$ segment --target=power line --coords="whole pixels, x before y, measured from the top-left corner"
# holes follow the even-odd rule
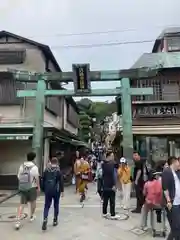
[[[76,48],[87,48],[106,47],[122,45],[135,44],[151,43],[155,41],[156,40],[138,40],[134,41],[128,41],[118,42],[102,43],[86,44],[70,45],[55,46],[51,46],[52,49],[60,49],[61,47],[61,49],[65,48],[63,49]]]
[[[139,28],[133,28],[131,29],[123,29],[115,30],[99,31],[86,32],[68,33],[56,33],[51,36],[49,35],[40,35],[28,36],[32,38],[35,37],[61,37],[76,36],[93,35],[99,35],[104,34],[115,33],[132,32],[136,32],[140,30],[144,30]],[[148,27],[147,25],[146,30],[152,28],[154,29],[161,28],[178,27],[176,24],[176,26],[174,25],[168,25],[164,26],[154,26]]]

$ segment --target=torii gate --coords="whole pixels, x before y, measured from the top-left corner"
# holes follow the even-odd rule
[[[15,79],[19,81],[26,82],[37,82],[37,90],[21,90],[17,91],[17,97],[36,97],[36,108],[34,116],[34,123],[33,136],[32,149],[36,152],[37,156],[37,161],[42,160],[43,138],[44,108],[45,108],[45,96],[86,96],[90,97],[95,96],[116,96],[121,95],[122,114],[123,144],[123,152],[124,156],[128,159],[132,159],[133,147],[132,117],[131,98],[132,95],[153,95],[153,88],[130,88],[130,79],[146,78],[151,76],[155,76],[157,72],[156,69],[146,69],[148,68],[111,71],[90,71],[90,64],[73,64],[72,72],[48,73],[36,73],[24,71],[20,71],[10,70],[13,74]],[[64,82],[68,83],[70,82],[74,82],[74,90],[58,90],[46,90],[46,81],[53,81],[61,83]],[[113,89],[91,89],[91,82],[96,82],[100,81],[105,83],[108,81],[119,81],[120,87]]]

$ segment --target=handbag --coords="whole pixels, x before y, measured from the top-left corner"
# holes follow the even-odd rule
[[[72,178],[72,185],[75,185],[76,183],[76,179],[74,175]]]
[[[82,173],[81,178],[83,180],[89,180],[89,174],[86,174]]]

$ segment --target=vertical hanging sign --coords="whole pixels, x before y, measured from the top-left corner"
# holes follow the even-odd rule
[[[90,65],[88,64],[73,64],[72,67],[73,71],[73,75],[74,89],[76,94],[79,95],[83,94],[84,93],[91,93],[91,89],[90,74]]]

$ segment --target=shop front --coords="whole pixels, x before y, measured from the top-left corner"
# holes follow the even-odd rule
[[[0,188],[3,189],[13,189],[17,187],[17,174],[19,167],[26,159],[26,155],[32,148],[31,149],[32,139],[32,134],[30,133],[26,134],[22,133],[24,134],[0,134]]]
[[[166,128],[167,131],[158,131],[158,129],[152,129],[152,131],[151,132],[147,131],[142,134],[134,134],[134,148],[139,151],[140,154],[142,158],[148,161],[152,166],[159,165],[159,164],[167,161],[169,156],[171,156],[180,157],[180,127],[175,129],[176,128],[170,130],[169,132]]]

